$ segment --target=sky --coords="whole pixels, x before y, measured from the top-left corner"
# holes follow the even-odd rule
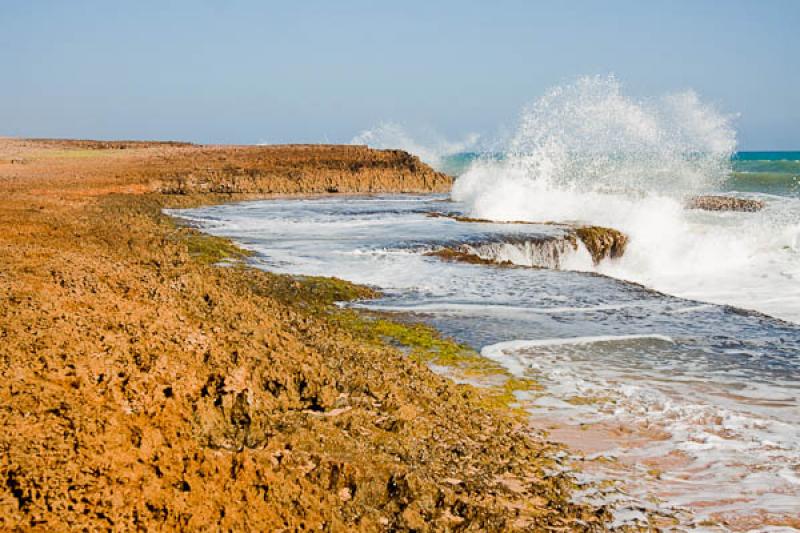
[[[740,149],[800,149],[800,0],[553,1],[315,1],[93,1],[0,0],[0,136],[171,139],[208,143],[347,142],[363,130],[388,121],[435,131],[449,138],[513,127],[521,108],[552,86],[568,83],[581,76],[614,74],[631,96],[643,98],[690,89],[725,113],[735,114]]]

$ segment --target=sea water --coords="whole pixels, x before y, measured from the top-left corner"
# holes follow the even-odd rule
[[[412,316],[477,349],[517,375],[536,379],[544,388],[520,396],[534,423],[586,455],[581,498],[615,504],[620,525],[643,520],[642,510],[676,515],[680,527],[711,530],[783,530],[799,524],[800,504],[800,201],[796,185],[800,159],[796,153],[737,153],[730,121],[689,93],[645,101],[628,99],[612,78],[589,78],[551,91],[524,111],[517,133],[503,150],[439,158],[438,164],[460,169],[452,195],[336,197],[260,201],[187,210],[178,213],[213,234],[230,237],[256,253],[254,265],[276,272],[334,276],[381,288],[383,298],[354,305]],[[584,247],[560,247],[558,261],[534,263],[530,249],[537,243],[559,242],[574,224],[600,224],[624,231],[630,240],[624,256],[594,264]],[[763,200],[766,208],[754,214],[686,210],[687,197],[715,193]],[[491,253],[491,259],[522,265],[514,268],[443,261],[427,252],[466,244]],[[464,222],[430,213],[454,213],[498,222]],[[600,488],[602,479],[620,479],[613,494]]]

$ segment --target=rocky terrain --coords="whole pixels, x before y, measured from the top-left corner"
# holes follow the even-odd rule
[[[157,192],[180,195],[197,193],[208,194],[231,194],[260,196],[274,194],[372,192],[447,192],[451,186],[451,178],[430,168],[414,156],[399,150],[371,150],[364,146],[334,145],[214,146],[172,142],[37,140],[5,139],[0,148],[0,176],[7,178],[25,178],[25,182],[16,182],[16,186],[29,187],[31,177],[44,177],[43,172],[47,173],[47,189],[56,184],[64,190],[78,189],[81,195],[114,192]]]
[[[754,212],[759,211],[764,208],[765,204],[762,200],[735,198],[737,197],[710,195],[696,196],[689,199],[686,205],[687,209],[697,209],[709,211],[733,211]]]
[[[609,512],[571,503],[572,482],[557,451],[510,409],[471,386],[459,385],[431,372],[423,361],[383,342],[387,335],[412,344],[418,331],[335,308],[332,301],[374,296],[371,290],[335,280],[284,277],[248,268],[235,245],[175,224],[161,209],[283,193],[444,191],[451,181],[406,153],[345,146],[226,147],[163,143],[0,140],[0,529],[118,529],[393,531],[603,530]],[[455,357],[461,348],[428,339],[419,348]]]
[[[492,264],[502,266],[513,266],[511,262],[493,257],[488,247],[501,246],[505,244],[525,249],[534,255],[540,256],[540,264],[533,264],[533,267],[560,268],[560,258],[570,250],[575,251],[578,247],[578,240],[582,243],[591,256],[595,266],[605,259],[615,259],[623,256],[628,244],[628,236],[619,230],[599,226],[571,225],[549,222],[511,221],[495,221],[464,216],[451,213],[442,213],[434,212],[427,215],[435,218],[444,217],[463,223],[529,225],[551,225],[563,227],[566,232],[560,237],[544,237],[536,235],[519,235],[500,237],[497,241],[464,244],[432,251],[428,255],[436,256],[449,261],[457,261],[478,264]]]

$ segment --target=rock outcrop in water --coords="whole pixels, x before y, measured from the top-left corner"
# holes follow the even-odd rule
[[[486,257],[477,252],[475,247],[470,245],[460,245],[452,248],[442,248],[424,253],[424,255],[438,258],[447,261],[484,265],[505,266],[516,266],[510,260],[500,260],[496,258]]]
[[[509,267],[518,266],[559,269],[566,254],[577,249],[577,243],[572,235],[564,237],[542,237],[538,236],[526,237],[506,237],[493,241],[466,243],[451,247],[446,247],[426,253],[426,255],[435,256],[447,261],[455,261],[473,264],[480,264]]]
[[[430,252],[428,254],[444,259],[478,264],[515,265],[557,269],[561,267],[563,260],[567,254],[578,250],[578,240],[582,243],[590,255],[595,266],[604,260],[622,257],[627,246],[628,238],[625,234],[615,229],[597,226],[566,227],[563,236],[517,236],[500,238],[495,241],[479,243],[467,243]],[[454,214],[438,213],[429,213],[430,217],[443,217],[466,223],[546,225],[562,226],[562,224],[529,222],[525,221],[499,222]],[[514,255],[520,259],[513,260]]]
[[[696,196],[689,199],[686,205],[687,209],[697,209],[711,211],[728,211],[755,212],[764,208],[765,204],[763,201],[752,199],[746,199],[724,196],[706,195],[704,196]]]
[[[295,149],[115,143],[106,145],[0,140],[0,159],[22,157],[26,164],[0,166],[0,530],[156,530],[489,531],[604,530],[608,512],[571,502],[571,481],[555,451],[509,411],[485,405],[485,397],[472,387],[455,384],[352,326],[355,314],[332,305],[334,300],[372,296],[371,290],[332,279],[297,279],[238,266],[218,268],[213,263],[241,255],[230,243],[178,226],[160,210],[228,199],[184,190],[182,195],[157,193],[158,186],[176,182],[174,171],[196,167],[220,168],[249,154],[271,153],[276,169],[259,162],[261,190],[322,191],[331,184],[327,171],[312,172],[314,158],[326,159],[351,149],[302,148],[307,166],[294,181],[291,166],[276,154],[296,155]],[[380,179],[390,192],[423,185],[439,187],[428,169],[415,176],[407,165],[393,176],[387,168]],[[378,182],[359,183],[362,169],[338,170],[337,184],[364,192]],[[278,176],[273,188],[266,175]]]
[[[606,259],[612,259],[620,257],[624,254],[628,241],[627,235],[615,229],[596,226],[584,226],[573,229],[573,231],[582,242],[589,252],[595,265]]]

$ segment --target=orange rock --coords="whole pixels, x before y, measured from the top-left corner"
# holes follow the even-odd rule
[[[26,165],[0,165],[0,529],[85,529],[292,530],[371,531],[392,527],[421,527],[444,522],[475,530],[511,529],[521,512],[534,530],[565,523],[588,524],[596,510],[569,502],[570,481],[567,475],[546,476],[554,447],[530,434],[509,413],[485,410],[478,391],[446,380],[392,348],[361,338],[338,322],[335,307],[319,309],[314,283],[245,268],[218,268],[189,251],[197,233],[175,225],[161,209],[273,193],[321,192],[333,186],[342,192],[445,190],[451,181],[403,152],[370,150],[363,147],[229,147],[160,143],[0,139],[0,159],[24,158]],[[502,500],[491,497],[493,475],[540,479]],[[520,511],[517,505],[539,494],[552,495],[538,507],[553,512]],[[411,421],[388,430],[377,422],[390,416]],[[462,479],[457,499],[447,478]],[[375,294],[367,288],[352,288],[353,295]]]

